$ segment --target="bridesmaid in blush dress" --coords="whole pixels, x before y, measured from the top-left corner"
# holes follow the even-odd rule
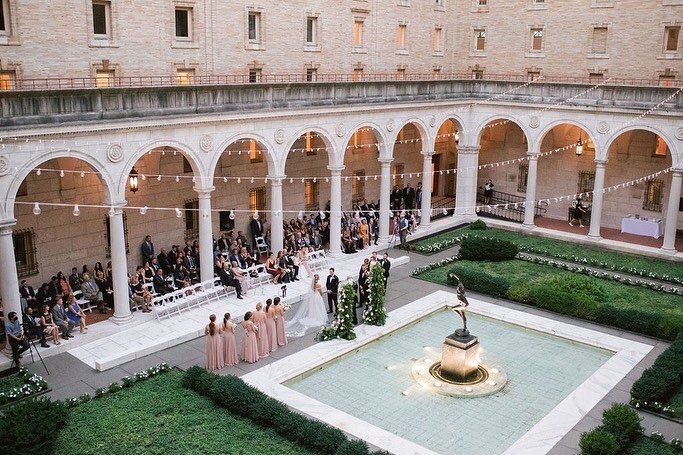
[[[230,366],[237,365],[239,361],[235,336],[235,332],[236,324],[232,323],[230,313],[226,313],[224,316],[222,328],[223,336],[224,360],[225,365]]]
[[[285,346],[287,342],[284,323],[285,323],[284,317],[285,311],[284,307],[280,303],[280,298],[275,296],[273,304],[273,308],[275,315],[276,334],[277,344],[280,346]]]
[[[257,340],[257,334],[258,328],[252,321],[252,312],[247,312],[244,317],[244,321],[242,323],[242,327],[244,328],[245,332],[242,349],[242,359],[249,363],[254,363],[259,360],[259,356]]]
[[[261,358],[268,357],[270,350],[269,336],[266,321],[266,315],[260,302],[256,306],[256,311],[253,313],[252,318],[253,323],[257,326],[257,333],[258,353]]]
[[[216,314],[210,314],[210,323],[205,328],[205,333],[207,338],[206,343],[206,358],[205,367],[209,370],[218,370],[224,367],[224,359],[222,341],[222,337],[220,336],[219,329],[216,324]]]
[[[275,309],[272,304],[272,300],[268,299],[266,302],[265,312],[266,314],[266,324],[269,343],[269,351],[272,352],[276,350],[278,346],[277,339],[275,316],[276,317]]]

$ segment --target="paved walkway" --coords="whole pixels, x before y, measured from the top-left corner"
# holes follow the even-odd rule
[[[69,354],[61,354],[45,359],[51,375],[46,377],[51,388],[50,396],[56,399],[72,397],[85,393],[93,393],[96,388],[105,387],[123,377],[162,362],[167,362],[182,369],[195,365],[203,365],[205,340],[201,337],[121,365],[103,372],[96,371]],[[578,453],[578,443],[581,432],[589,430],[600,424],[602,412],[614,402],[628,402],[631,385],[669,344],[662,341],[599,325],[503,300],[473,293],[476,297],[482,300],[526,312],[552,318],[579,326],[653,345],[653,350],[596,406],[584,417],[580,423],[557,444],[551,453],[564,455]],[[448,287],[430,283],[410,277],[412,269],[454,255],[454,249],[449,249],[430,256],[410,253],[410,265],[392,269],[387,294],[387,307],[390,311],[437,290],[453,290]],[[255,364],[240,363],[237,367],[224,368],[220,373],[240,376],[316,343],[314,333],[301,338],[293,340],[285,347],[278,350]],[[678,437],[683,433],[682,425],[641,412],[646,433],[657,431],[669,438]],[[39,363],[27,366],[38,374],[45,375],[44,368]],[[392,251],[392,256],[397,256],[398,252]]]

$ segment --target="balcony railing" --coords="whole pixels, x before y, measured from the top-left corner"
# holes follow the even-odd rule
[[[237,75],[158,76],[103,77],[16,79],[4,80],[0,90],[45,90],[127,88],[226,85],[299,83],[382,82],[394,81],[469,80],[473,79],[486,81],[529,82],[530,78],[525,74],[505,73],[501,74],[491,73],[478,74],[476,78],[470,73],[411,73],[405,74],[385,73],[344,74],[332,73],[311,75],[298,73],[283,74]],[[680,87],[683,83],[682,79],[611,78],[606,85],[646,87],[657,86]],[[594,78],[584,77],[543,75],[536,83],[574,84],[595,85],[601,82]]]
[[[482,205],[478,214],[481,216],[490,216],[496,218],[504,219],[522,223],[524,220],[524,207],[525,197],[498,191],[493,191],[490,202],[485,204],[484,190],[482,186],[477,189],[477,203]],[[546,212],[547,203],[543,201],[538,201],[534,208],[534,216],[539,217]],[[496,205],[496,207],[486,208],[486,205]]]

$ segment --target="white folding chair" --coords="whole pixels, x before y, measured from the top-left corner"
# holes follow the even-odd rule
[[[255,238],[256,244],[257,249],[259,253],[260,254],[264,254],[267,256],[269,253],[269,248],[263,237],[257,237]]]

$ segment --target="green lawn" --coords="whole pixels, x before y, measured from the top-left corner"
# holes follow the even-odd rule
[[[411,242],[414,245],[427,245],[465,234],[483,236],[510,241],[520,246],[548,251],[553,254],[573,255],[606,263],[619,267],[635,268],[645,270],[661,275],[668,275],[683,280],[683,263],[654,259],[623,253],[557,240],[497,229],[472,230],[466,227],[443,233],[430,238]]]
[[[671,398],[667,404],[669,407],[673,408],[674,412],[674,417],[679,419],[683,419],[683,386],[681,386],[676,394]]]
[[[224,409],[215,406],[210,400],[182,387],[180,372],[172,371],[140,383],[112,395],[85,403],[71,410],[67,427],[60,431],[56,447],[56,454],[123,454],[205,454],[214,453],[237,454],[309,454],[312,453],[281,437],[274,431],[260,427],[248,420],[236,416]]]
[[[476,262],[463,260],[431,270],[419,275],[420,279],[442,284],[447,284],[447,275],[452,266],[457,265],[507,279],[512,286],[518,283],[529,283],[535,280],[553,275],[568,277],[575,276],[574,273],[544,265],[530,263],[519,260],[514,260],[498,262]],[[679,319],[683,326],[683,297],[676,295],[666,294],[648,289],[605,280],[596,279],[609,296],[606,303],[623,308],[630,308],[659,314],[664,313],[668,318]]]

